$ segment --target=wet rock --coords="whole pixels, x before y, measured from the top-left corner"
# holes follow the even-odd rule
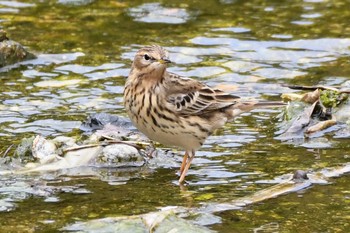
[[[103,129],[97,131],[89,137],[88,141],[91,142],[96,142],[101,141],[107,139],[113,139],[124,140],[128,141],[131,140],[141,142],[147,142],[150,140],[135,130],[135,131],[125,127],[120,127],[110,124],[106,124]]]
[[[207,213],[203,212],[205,213],[201,213],[196,216],[193,221],[198,225],[204,226],[209,225],[217,224],[222,223],[222,222],[221,218],[211,213]]]
[[[33,59],[37,57],[33,54],[29,52],[20,44],[19,43],[9,39],[7,36],[5,31],[1,30],[0,31],[0,67],[3,67],[9,65],[26,60]]]
[[[144,159],[136,148],[128,145],[122,144],[117,144],[113,145],[110,145],[103,148],[102,153],[98,156],[97,160],[99,165],[102,166],[111,167],[109,166],[116,167],[138,167],[144,165],[145,161]]]
[[[160,150],[156,150],[153,148],[148,148],[149,150],[145,152],[147,155],[147,159],[148,157],[147,163],[148,167],[153,168],[160,168],[158,167],[166,168],[170,168],[179,167],[179,161],[181,161],[182,157],[181,155],[174,153],[170,151]]]
[[[79,128],[87,133],[95,131],[89,138],[85,143],[96,143],[103,140],[108,139],[114,139],[130,141],[130,140],[140,142],[148,142],[150,141],[146,136],[142,134],[136,129],[128,118],[118,116],[105,113],[99,113],[95,114],[91,114],[86,121],[85,120]]]
[[[80,128],[83,131],[91,132],[92,131],[99,130],[103,129],[105,125],[109,124],[122,128],[127,128],[131,130],[136,128],[132,125],[131,121],[124,117],[109,114],[105,113],[97,113],[89,116],[88,119],[83,122]]]
[[[57,149],[55,144],[51,141],[45,139],[43,136],[38,135],[34,138],[32,148],[32,156],[42,164],[49,163],[54,161],[60,157],[56,154]]]

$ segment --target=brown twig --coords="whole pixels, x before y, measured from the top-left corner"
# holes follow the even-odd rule
[[[106,146],[112,144],[123,144],[128,145],[134,147],[139,150],[142,149],[143,149],[143,147],[137,144],[142,144],[147,145],[149,144],[137,142],[131,141],[122,141],[114,139],[112,140],[108,140],[101,143],[102,146]]]
[[[139,150],[142,149],[143,149],[143,147],[137,144],[149,145],[147,143],[143,143],[131,141],[122,141],[114,139],[112,140],[110,140],[104,141],[100,143],[90,144],[78,146],[71,147],[64,150],[63,149],[63,153],[66,153],[71,151],[75,151],[83,149],[95,147],[102,146],[107,146],[113,144],[125,144],[134,147]]]
[[[71,151],[75,151],[83,149],[90,148],[94,147],[101,146],[100,144],[88,144],[86,145],[76,146],[68,148],[63,150],[63,153],[66,153]]]

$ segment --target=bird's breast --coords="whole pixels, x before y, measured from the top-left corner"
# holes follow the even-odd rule
[[[136,127],[149,138],[162,144],[172,146],[177,146],[189,150],[198,149],[204,142],[211,132],[197,121],[197,119],[188,119],[180,116],[175,112],[167,107],[164,97],[151,90],[147,90],[143,94],[139,95],[125,96],[125,108],[131,120]]]

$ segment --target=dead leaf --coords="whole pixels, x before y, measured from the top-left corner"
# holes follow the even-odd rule
[[[309,134],[320,131],[336,124],[338,122],[334,119],[330,119],[330,120],[323,121],[316,123],[318,124],[313,125],[306,129],[305,133],[308,134]]]
[[[299,101],[304,97],[300,94],[292,93],[283,93],[281,96],[281,98],[285,101]]]
[[[301,101],[312,104],[317,101],[319,100],[320,94],[320,90],[318,89],[314,90],[316,91],[306,93],[306,95],[305,93],[301,99]]]

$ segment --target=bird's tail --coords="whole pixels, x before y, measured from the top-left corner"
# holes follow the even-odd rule
[[[286,106],[287,104],[283,102],[279,101],[260,101],[254,100],[250,101],[248,100],[246,101],[241,101],[233,106],[231,109],[230,114],[231,118],[241,114],[241,113],[248,112],[256,108],[275,107],[277,107]]]
[[[249,111],[256,108],[273,107],[277,107],[286,106],[287,104],[283,102],[279,101],[268,101],[250,100],[252,101],[249,100],[245,101],[241,101],[238,105],[237,107],[242,110],[245,111]]]

